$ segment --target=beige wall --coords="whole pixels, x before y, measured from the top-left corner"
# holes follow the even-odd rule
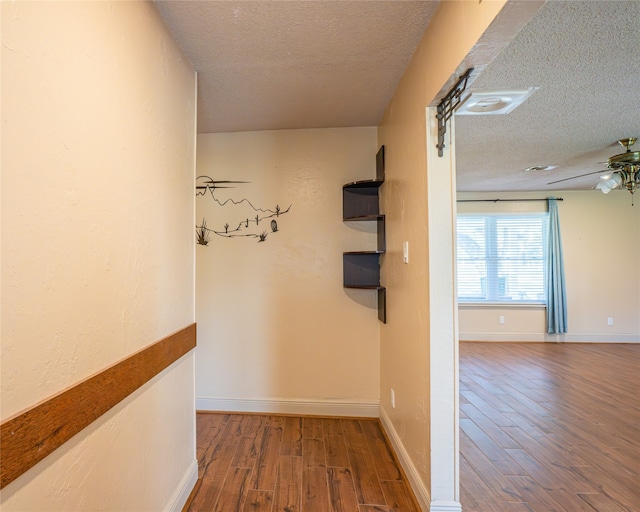
[[[640,211],[637,204],[631,207],[631,195],[625,191],[615,191],[607,195],[597,191],[559,191],[552,194],[548,192],[475,194],[461,193],[458,199],[485,198],[537,198],[555,195],[565,200],[558,204],[565,265],[569,333],[559,336],[546,334],[545,307],[509,307],[491,306],[479,307],[460,305],[459,312],[460,340],[525,341],[640,342],[640,274],[633,270],[640,260]],[[546,202],[507,202],[503,203],[459,203],[458,212],[546,211]],[[606,323],[609,317],[615,319],[612,327]],[[499,324],[499,316],[505,316],[505,324]]]
[[[470,53],[491,22],[502,9],[504,2],[486,2],[445,2],[441,3],[395,93],[378,130],[380,144],[384,144],[387,151],[387,182],[383,191],[383,210],[387,217],[387,250],[383,265],[383,282],[387,287],[388,323],[381,328],[381,410],[388,418],[425,493],[424,500],[441,498],[432,494],[430,447],[430,331],[429,302],[438,298],[429,296],[429,253],[439,247],[428,247],[427,168],[427,151],[436,151],[426,147],[426,127],[425,109]],[[410,264],[402,263],[402,243],[408,240],[410,248]],[[477,58],[479,64],[496,50],[497,45],[485,47],[485,55]],[[396,407],[392,408],[390,402],[390,387],[395,391]],[[454,465],[453,454],[443,470],[448,472]],[[445,420],[453,431],[454,420],[453,415]],[[455,501],[455,496],[449,496],[448,501]]]
[[[194,211],[195,73],[172,39],[151,2],[2,2],[2,419],[6,419],[194,321]],[[191,353],[174,364],[1,491],[2,510],[86,511],[91,510],[150,511],[181,509],[180,498],[195,477],[193,363]]]
[[[375,177],[376,128],[355,128],[276,131],[198,135],[197,174],[210,176],[214,180],[247,181],[230,189],[218,189],[214,193],[219,200],[248,198],[256,208],[292,207],[289,212],[277,218],[278,232],[271,232],[270,219],[261,221],[260,228],[269,234],[263,243],[252,237],[227,238],[213,234],[208,246],[197,246],[197,313],[199,344],[197,349],[196,390],[198,409],[228,409],[318,413],[377,414],[379,383],[379,330],[375,292],[342,288],[342,255],[343,251],[375,249],[374,224],[342,223],[342,186],[348,182]],[[208,194],[196,198],[198,225],[205,217],[208,227],[223,232],[225,222],[234,230],[239,220],[256,217],[247,204],[219,206]],[[236,233],[242,235],[256,230],[253,222]]]

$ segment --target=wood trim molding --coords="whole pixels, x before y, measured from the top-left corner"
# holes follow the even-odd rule
[[[196,346],[196,324],[194,323],[164,338],[50,398],[4,421],[0,426],[0,444],[2,451],[0,462],[0,488],[4,487],[32,467],[106,412]]]

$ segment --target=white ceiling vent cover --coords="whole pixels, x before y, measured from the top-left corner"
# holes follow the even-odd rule
[[[506,114],[510,112],[520,105],[536,91],[539,87],[529,87],[531,88],[499,91],[500,90],[488,91],[484,90],[470,91],[469,95],[462,101],[456,112],[456,115],[489,115]]]

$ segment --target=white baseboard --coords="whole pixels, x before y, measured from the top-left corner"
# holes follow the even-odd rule
[[[390,441],[399,461],[402,466],[421,508],[424,512],[435,511],[436,509],[430,508],[431,504],[430,494],[427,487],[421,478],[392,423],[390,418],[382,406],[379,407],[379,414],[381,423]]]
[[[446,501],[433,501],[430,506],[430,512],[462,512],[462,508],[460,503],[453,501],[454,502]]]
[[[289,398],[268,399],[264,398],[230,398],[208,397],[196,397],[196,411],[214,411],[260,413],[306,415],[360,417],[368,417],[377,418],[379,413],[379,400],[363,401],[323,400],[293,399]]]
[[[187,470],[178,487],[170,499],[168,508],[166,510],[169,512],[181,512],[191,493],[197,481],[198,475],[198,465],[197,460],[194,459]]]
[[[499,342],[544,342],[587,343],[640,343],[640,335],[634,334],[574,334],[570,333],[557,335],[542,333],[515,333],[493,332],[489,333],[485,332],[459,332],[459,341],[476,341]]]

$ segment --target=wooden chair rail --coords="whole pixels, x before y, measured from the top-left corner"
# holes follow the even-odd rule
[[[4,421],[0,426],[0,445],[2,453],[0,461],[0,488],[4,487],[32,467],[106,412],[196,346],[196,324],[194,323],[129,356],[121,361],[82,381],[68,389]]]

